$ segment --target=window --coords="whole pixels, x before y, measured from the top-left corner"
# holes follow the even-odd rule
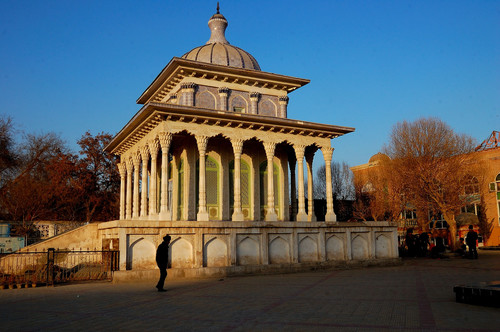
[[[233,107],[233,111],[239,113],[245,113],[245,108],[243,107]]]

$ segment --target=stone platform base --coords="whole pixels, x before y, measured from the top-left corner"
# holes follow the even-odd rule
[[[496,307],[500,307],[500,281],[495,281],[491,282],[484,282],[475,284],[463,285],[454,286],[453,290],[456,295],[456,302],[463,303]]]
[[[259,265],[236,266],[220,267],[188,268],[175,268],[167,270],[168,274],[167,279],[183,279],[206,278],[216,278],[258,274],[277,274],[303,272],[318,270],[339,269],[344,269],[374,266],[391,266],[403,264],[401,258],[391,258],[389,259],[383,259],[356,261],[343,261],[333,262],[335,261],[313,263],[281,264]],[[159,269],[151,269],[149,270],[134,270],[116,271],[113,275],[113,283],[138,282],[153,282],[157,280],[159,276]]]

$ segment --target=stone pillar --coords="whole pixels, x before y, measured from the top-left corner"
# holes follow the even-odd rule
[[[327,208],[327,212],[325,217],[325,221],[330,222],[336,222],[336,216],[334,212],[333,203],[332,177],[331,168],[331,161],[334,148],[330,147],[324,147],[320,150],[322,150],[325,162],[326,184],[326,192]]]
[[[308,153],[306,156],[307,169],[308,189],[308,221],[315,221],[317,220],[314,212],[314,194],[313,189],[314,191],[313,182],[313,171],[312,164],[313,166],[314,153]]]
[[[133,158],[134,172],[134,180],[133,178],[134,183],[133,196],[133,206],[132,217],[134,218],[138,218],[139,216],[139,172],[141,160],[139,152],[135,152],[132,157]]]
[[[194,106],[194,91],[195,93],[196,84],[194,83],[187,82],[181,84],[182,94],[182,105],[189,106]]]
[[[304,169],[303,164],[305,147],[302,145],[294,145],[295,152],[297,160],[298,168],[298,211],[296,221],[307,221],[307,215],[305,209],[305,202],[304,179]]]
[[[244,216],[241,207],[241,157],[243,144],[243,140],[239,139],[232,139],[231,142],[233,147],[234,155],[234,209],[232,217],[232,221],[244,221]]]
[[[205,161],[206,163],[206,150],[208,139],[208,137],[204,136],[196,136],[197,143],[199,152],[199,207],[197,217],[197,221],[208,221],[209,217],[206,204],[206,172],[205,170],[206,166]]]
[[[160,219],[165,220],[172,220],[172,215],[169,209],[168,194],[168,178],[169,170],[168,172],[169,163],[168,156],[170,145],[172,138],[172,134],[165,132],[159,132],[159,141],[161,146],[162,154],[161,177],[161,191],[160,214]]]
[[[118,163],[118,167],[120,176],[120,215],[119,219],[124,221],[125,217],[125,209],[126,203],[125,199],[126,191],[126,177],[127,173],[126,168],[126,163],[124,162],[120,162],[122,163]]]
[[[149,218],[152,219],[152,218],[156,219],[158,211],[157,210],[157,203],[158,205],[157,198],[157,158],[158,154],[159,144],[158,140],[154,139],[148,142],[149,151],[151,156],[151,169],[150,180],[149,203]]]
[[[273,160],[276,144],[277,143],[271,142],[265,142],[264,147],[266,152],[267,162],[268,179],[267,198],[267,212],[265,217],[265,221],[277,221],[277,215],[275,209],[274,184]]]
[[[258,102],[260,95],[260,93],[256,92],[251,92],[250,95],[251,107],[250,114],[258,114]]]
[[[283,118],[287,118],[287,104],[288,106],[289,97],[287,96],[281,96],[280,98],[279,96],[280,112],[279,116]]]
[[[228,106],[227,101],[228,103],[228,97],[229,89],[225,87],[222,87],[218,89],[220,99],[219,106],[220,104],[219,109],[221,110],[226,111],[228,110]]]
[[[142,159],[142,170],[141,193],[141,200],[140,217],[143,218],[147,217],[148,213],[147,214],[148,208],[147,210],[148,198],[148,172],[149,154],[149,150],[147,145],[140,148],[140,152]]]
[[[296,193],[297,195],[296,180],[296,156],[291,154],[290,153],[288,163],[289,161],[290,175],[290,188],[291,200],[292,214],[290,217],[291,220],[298,220],[296,219],[297,211],[297,200]]]
[[[132,159],[130,159],[126,161],[127,175],[127,179],[126,200],[126,219],[131,219],[132,217],[132,179],[133,167],[133,163]]]

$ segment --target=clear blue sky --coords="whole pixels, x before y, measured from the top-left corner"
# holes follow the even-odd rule
[[[290,94],[289,118],[357,128],[356,132],[334,140],[334,159],[355,165],[364,163],[387,142],[391,127],[398,121],[413,120],[422,116],[437,116],[459,132],[469,134],[481,142],[494,130],[500,130],[500,1],[287,1],[221,1],[221,13],[230,21],[226,35],[229,42],[253,54],[264,71],[310,79],[310,84]],[[0,113],[8,115],[26,132],[57,132],[76,150],[76,141],[85,131],[117,133],[140,108],[135,101],[170,60],[206,42],[209,38],[208,19],[215,13],[216,1],[105,1],[50,0],[44,1],[2,0],[0,4]]]

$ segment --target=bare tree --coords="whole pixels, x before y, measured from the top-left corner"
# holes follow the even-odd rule
[[[14,137],[14,131],[12,119],[9,117],[1,116],[0,119],[0,188],[12,177],[15,170],[18,164],[18,157],[15,152],[13,135]]]
[[[412,122],[402,121],[393,127],[389,142],[384,148],[384,152],[391,158],[391,168],[400,177],[411,196],[411,202],[418,208],[417,216],[427,214],[426,208],[440,212],[448,223],[452,242],[452,248],[456,247],[457,224],[455,220],[455,216],[466,202],[463,192],[463,179],[471,172],[471,168],[474,163],[472,152],[476,145],[474,139],[464,134],[457,134],[444,122],[436,118],[422,118]],[[421,227],[427,230],[427,224],[422,222]]]
[[[333,200],[355,200],[355,192],[353,180],[353,175],[348,165],[344,162],[340,163],[335,161],[331,163],[332,176],[332,180]],[[323,165],[318,168],[314,182],[314,196],[318,198],[326,199],[326,176],[325,165]]]

